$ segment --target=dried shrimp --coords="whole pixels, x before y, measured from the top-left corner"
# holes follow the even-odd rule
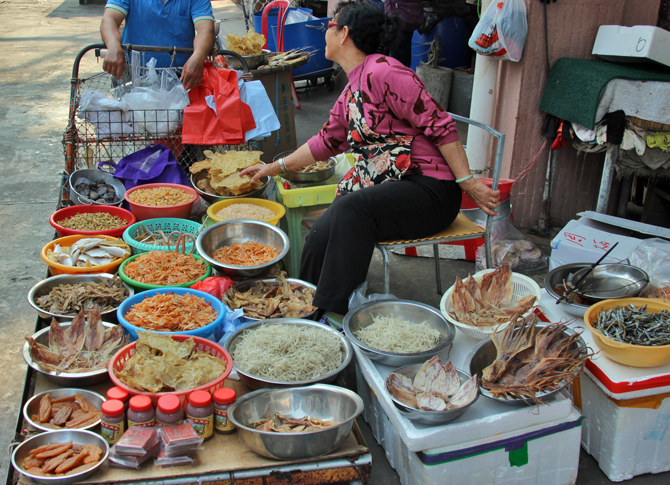
[[[271,261],[277,257],[277,253],[271,246],[253,241],[247,241],[245,242],[222,247],[216,250],[213,255],[213,258],[222,263],[235,266],[254,266]]]
[[[218,313],[205,299],[189,293],[182,294],[169,293],[160,293],[152,297],[146,298],[132,307],[124,317],[130,324],[146,330],[163,331],[186,331],[201,328],[215,321],[218,317]]]
[[[123,284],[119,277],[115,277],[109,280],[103,278],[99,283],[85,282],[73,284],[58,285],[50,290],[48,294],[37,298],[35,302],[40,308],[50,313],[61,315],[75,315],[82,311],[88,312],[97,304],[103,314],[118,307],[129,295],[128,289]]]
[[[207,266],[204,260],[197,260],[193,256],[177,252],[151,251],[139,256],[125,266],[124,271],[128,277],[140,283],[156,285],[172,286],[191,282],[203,276],[207,270]]]

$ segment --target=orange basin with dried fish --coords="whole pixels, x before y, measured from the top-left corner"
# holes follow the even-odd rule
[[[42,431],[49,431],[57,429],[91,429],[101,422],[101,404],[107,400],[99,394],[88,390],[69,388],[57,388],[37,394],[27,401],[23,408],[23,415],[26,421],[33,427]]]

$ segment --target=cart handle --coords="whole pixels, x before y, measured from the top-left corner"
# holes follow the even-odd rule
[[[140,51],[173,53],[178,53],[193,54],[193,48],[175,47],[147,46],[127,44],[123,44],[121,48],[125,51],[130,52],[134,50]],[[74,62],[72,73],[72,79],[77,79],[79,75],[79,65],[81,60],[86,53],[92,50],[108,48],[103,42],[99,44],[92,44],[82,49],[77,55]],[[243,67],[245,73],[249,73],[249,68],[244,58],[235,52],[223,49],[219,49],[216,55],[221,55],[232,56],[238,59]]]

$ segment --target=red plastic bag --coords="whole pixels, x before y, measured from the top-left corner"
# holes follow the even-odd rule
[[[237,75],[236,71],[215,68],[211,62],[205,62],[202,83],[197,88],[189,90],[190,105],[184,109],[184,121],[182,131],[182,143],[200,145],[239,145],[245,141],[245,132],[256,127],[251,108],[240,100]],[[205,98],[210,95],[214,96],[216,108],[216,114],[207,104]]]
[[[220,300],[221,300],[227,289],[235,283],[228,277],[215,277],[208,277],[193,284],[190,288],[208,293]]]

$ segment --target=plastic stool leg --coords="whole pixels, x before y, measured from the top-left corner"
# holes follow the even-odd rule
[[[310,207],[300,207],[298,208],[287,208],[285,217],[281,219],[286,219],[286,232],[289,238],[290,246],[287,256],[287,267],[291,278],[299,278],[300,265],[302,252],[302,221],[304,216],[313,209]]]

